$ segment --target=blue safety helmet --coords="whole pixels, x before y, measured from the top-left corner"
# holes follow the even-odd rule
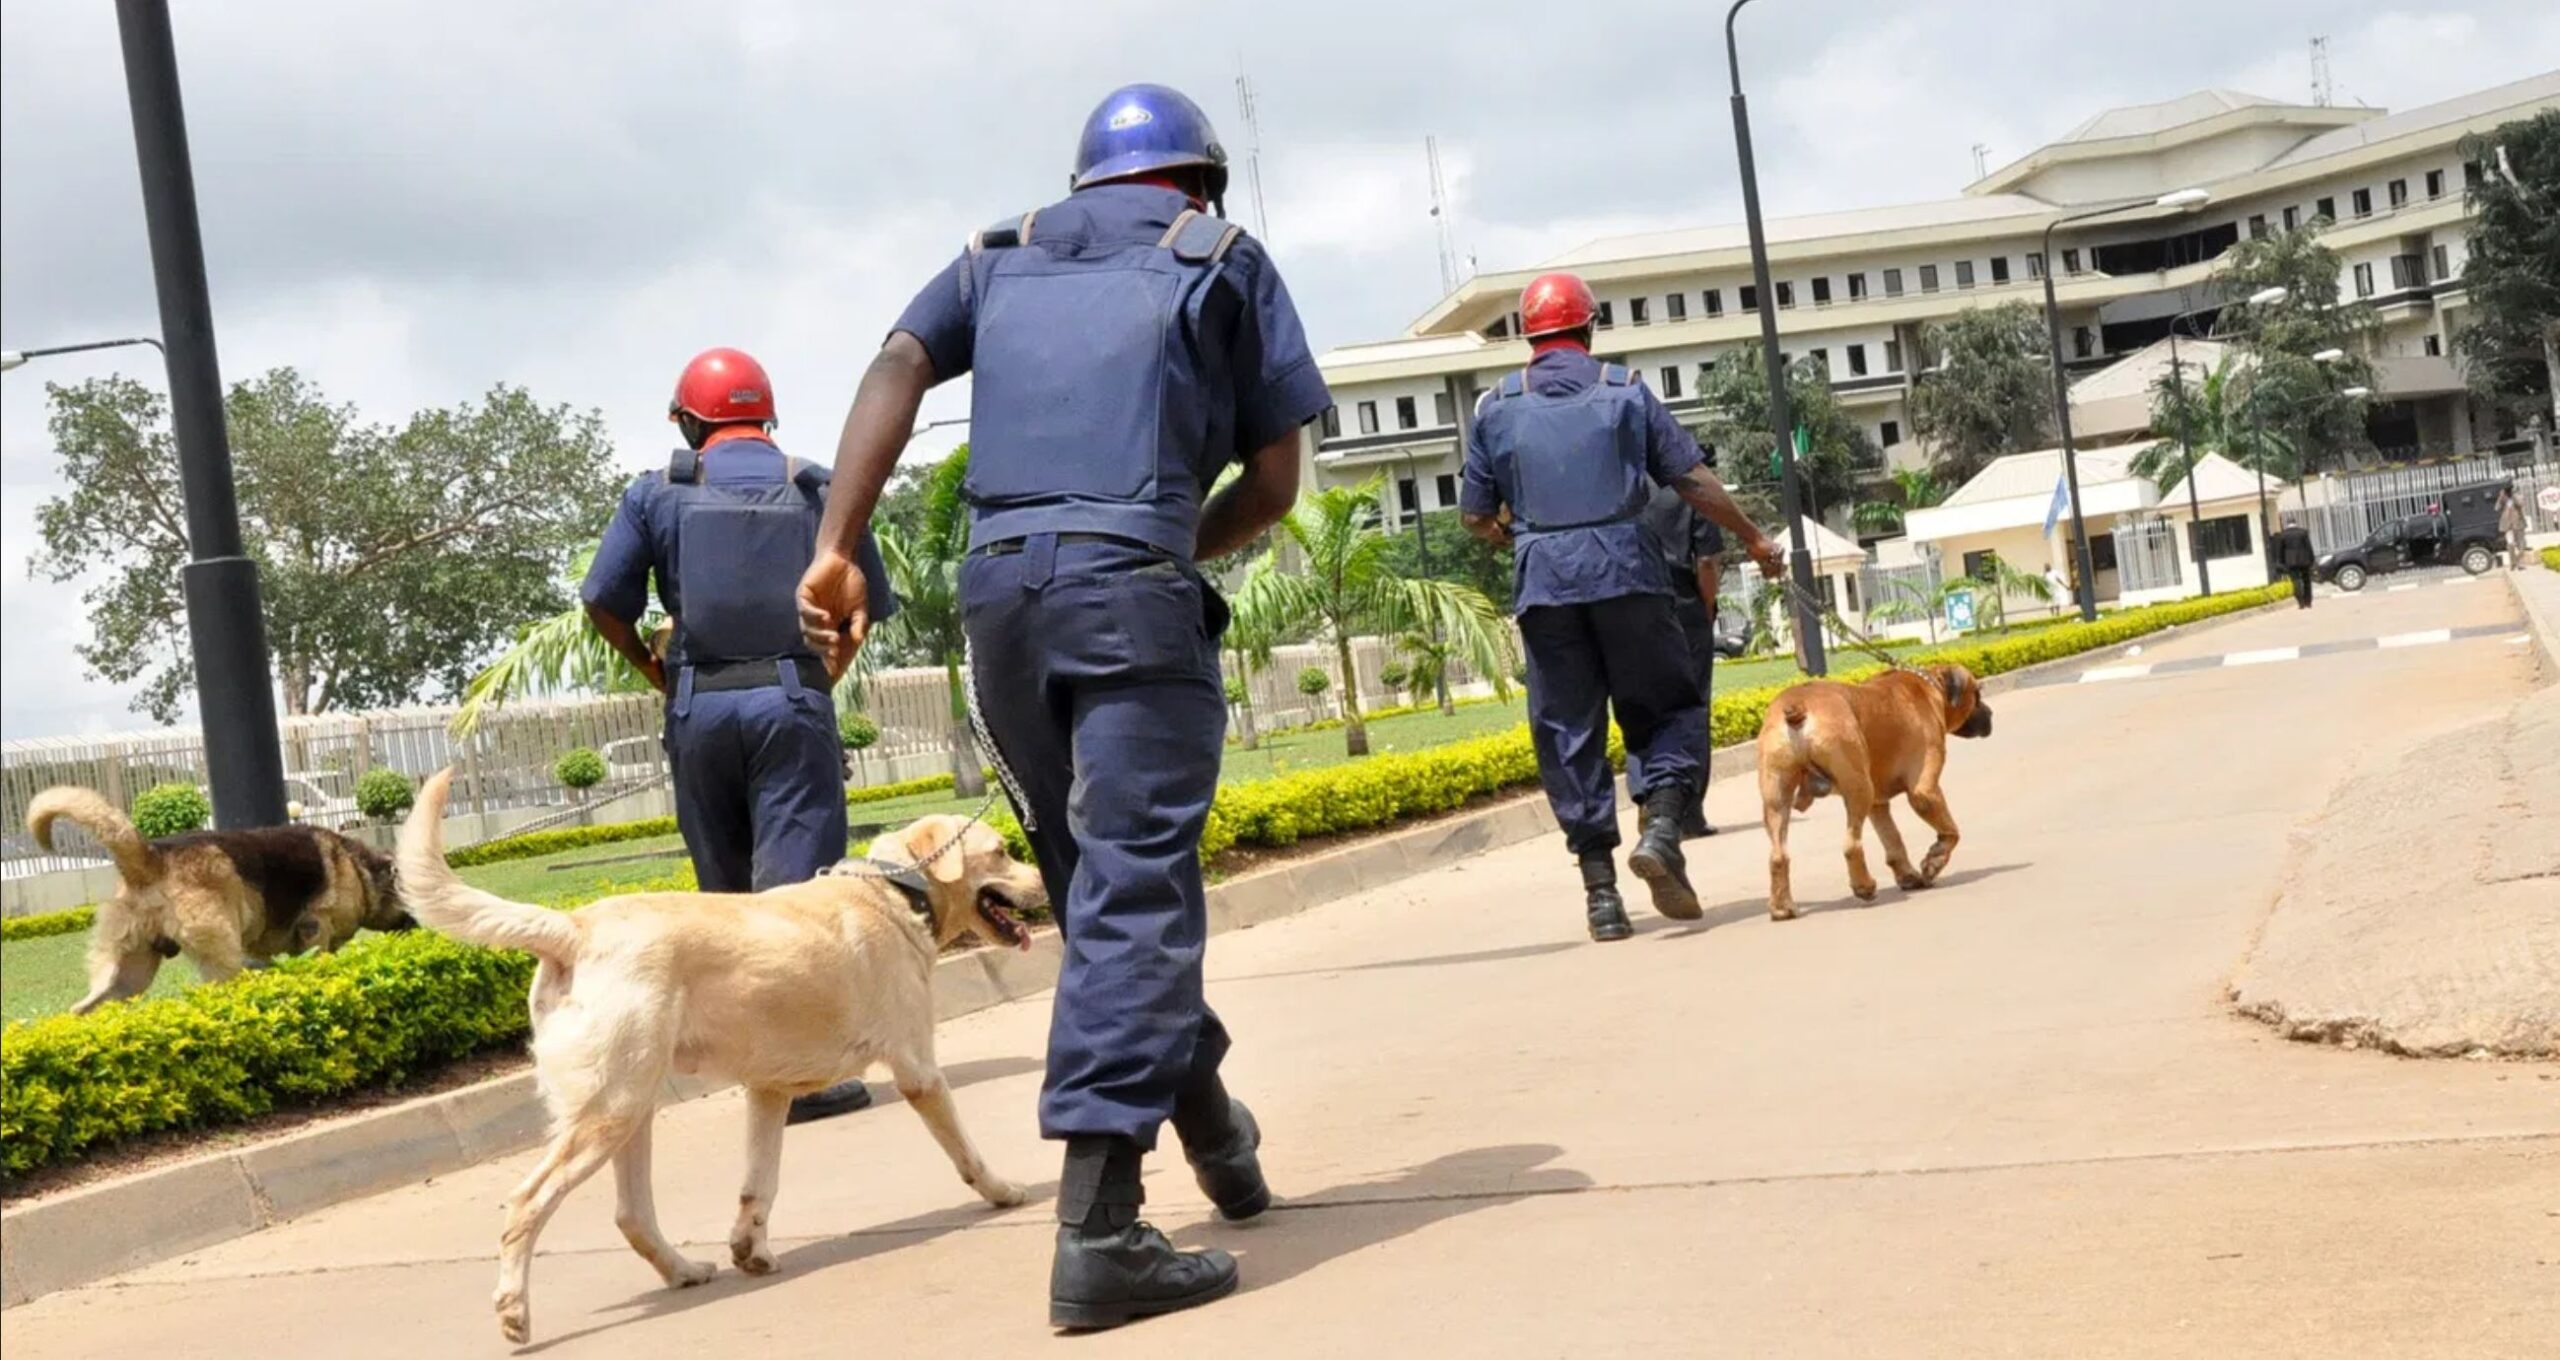
[[[1160,84],[1133,84],[1111,92],[1086,119],[1079,140],[1070,186],[1075,189],[1143,173],[1192,166],[1204,167],[1209,199],[1222,199],[1228,178],[1226,155],[1205,112],[1187,96]]]

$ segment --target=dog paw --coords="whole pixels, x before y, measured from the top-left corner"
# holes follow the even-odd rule
[[[990,1175],[983,1178],[977,1188],[988,1204],[997,1208],[1008,1208],[1018,1206],[1026,1202],[1028,1195],[1024,1187],[1004,1179]]]
[[[718,1268],[715,1262],[683,1260],[669,1277],[668,1282],[670,1286],[679,1289],[693,1287],[706,1283],[716,1276]]]
[[[1796,918],[1797,912],[1793,905],[1773,902],[1770,907],[1769,916],[1774,921],[1788,921]]]
[[[1878,896],[1879,887],[1872,879],[1851,885],[1853,893],[1861,902],[1872,904]]]
[[[500,1331],[508,1342],[519,1345],[527,1343],[531,1336],[529,1305],[519,1296],[501,1296],[497,1302],[497,1314]]]
[[[731,1242],[732,1261],[740,1271],[749,1275],[758,1276],[770,1274],[776,1270],[776,1262],[763,1244],[741,1239]]]
[[[1918,891],[1931,886],[1931,881],[1915,871],[1908,869],[1896,869],[1895,874],[1897,885],[1905,891]]]

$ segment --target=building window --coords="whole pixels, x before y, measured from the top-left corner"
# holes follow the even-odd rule
[[[1434,410],[1435,426],[1447,427],[1455,425],[1454,404],[1450,393],[1445,389],[1434,394]]]
[[[2249,239],[2258,240],[2266,238],[2269,233],[2268,220],[2264,214],[2252,214],[2248,222]]]
[[[1974,287],[1976,281],[1973,262],[1969,260],[1960,260],[1955,263],[1955,275],[1956,286],[1961,289]]]
[[[1629,299],[1629,315],[1630,323],[1635,326],[1643,326],[1649,324],[1649,301],[1647,297],[1638,296]]]
[[[2351,198],[2354,215],[2358,218],[2369,217],[2372,212],[2372,196],[2369,188],[2359,188],[2352,191]]]
[[[2066,248],[2062,253],[2063,268],[2066,276],[2077,276],[2082,270],[2080,252],[2077,248]]]
[[[1774,284],[1777,306],[1781,309],[1790,309],[1796,304],[1791,281],[1780,280]]]
[[[2387,186],[2387,199],[2390,207],[2395,210],[2405,206],[2408,200],[2408,185],[2405,178],[2391,180]]]
[[[1357,407],[1359,433],[1363,435],[1373,435],[1379,433],[1379,421],[1376,401],[1361,401]]]
[[[2315,220],[2333,223],[2337,220],[2334,197],[2323,197],[2317,200],[2315,207]]]
[[[1939,288],[1937,267],[1933,263],[1918,267],[1918,279],[1920,291],[1925,294],[1938,292]]]
[[[1863,300],[1868,296],[1866,273],[1858,272],[1846,276],[1848,298],[1854,301]]]
[[[2427,282],[2424,257],[2417,255],[2395,255],[2390,261],[2393,287],[2396,291],[2423,287]]]
[[[2008,257],[2002,256],[1990,259],[1990,277],[1993,284],[2007,284],[2010,280],[2010,270]]]
[[[2295,231],[2299,225],[2299,208],[2295,206],[2288,206],[2282,210],[2281,219],[2283,230],[2289,233]]]
[[[1442,508],[1454,507],[1459,500],[1457,474],[1443,473],[1435,477],[1435,488],[1438,504]]]
[[[2481,162],[2474,160],[2465,162],[2463,166],[2464,182],[2467,190],[2479,187],[2484,182],[2484,170]]]
[[[1322,437],[1327,438],[1340,438],[1342,431],[1340,414],[1338,407],[1330,406],[1322,414]]]
[[[1485,333],[1488,338],[1498,340],[1506,338],[1510,332],[1510,323],[1508,317],[1501,317],[1487,327]]]
[[[1396,481],[1398,508],[1401,515],[1408,519],[1419,513],[1418,492],[1416,482],[1412,477],[1398,477]]]
[[[2025,258],[2028,278],[2040,280],[2044,275],[2044,256],[2039,252],[2029,252]]]
[[[1752,313],[1758,311],[1758,303],[1755,285],[1745,284],[1737,287],[1739,311],[1746,313]]]
[[[1817,347],[1808,351],[1808,359],[1819,372],[1827,379],[1830,373],[1827,348]]]
[[[1662,390],[1661,395],[1666,400],[1677,399],[1682,396],[1681,369],[1676,365],[1668,365],[1660,368]]]
[[[1719,289],[1710,288],[1703,291],[1704,315],[1709,318],[1720,317],[1723,310],[1721,293]]]
[[[1601,300],[1597,302],[1596,322],[1599,329],[1608,329],[1614,326],[1614,314],[1612,301]]]
[[[1868,375],[1868,364],[1865,344],[1849,344],[1845,352],[1849,373],[1853,377],[1863,377]]]
[[[2445,175],[2441,169],[2426,171],[2425,184],[2427,196],[2430,200],[2443,198],[2445,186]]]
[[[1902,360],[1900,346],[1898,340],[1888,340],[1884,344],[1885,370],[1890,373],[1898,373],[1902,371]]]
[[[2423,336],[2423,348],[2426,355],[2439,358],[2443,352],[2441,335],[2431,333]]]
[[[1417,428],[1419,423],[1416,398],[1409,396],[1395,398],[1395,406],[1397,426],[1398,430],[1411,430]]]
[[[1991,548],[1966,552],[1962,559],[1964,577],[1988,583],[1997,579],[1998,553]]]
[[[1665,296],[1666,310],[1666,321],[1677,322],[1684,320],[1686,315],[1686,293],[1673,293]]]
[[[2356,297],[2369,298],[2374,294],[2374,277],[2371,263],[2358,263],[2353,268],[2353,273]]]
[[[1887,447],[1901,442],[1901,434],[1898,420],[1884,420],[1879,427],[1879,443]]]
[[[2431,254],[2434,276],[2438,282],[2450,281],[2451,276],[2448,247],[2443,244],[2436,244],[2431,247]]]
[[[1831,302],[1830,279],[1826,276],[1817,276],[1811,280],[1812,300],[1816,306],[1825,306]]]
[[[2075,358],[2084,359],[2092,357],[2095,349],[2095,336],[2089,327],[2074,327],[2074,342]]]
[[[2198,525],[2196,537],[2200,556],[2208,561],[2220,559],[2251,556],[2253,552],[2248,514],[2242,514],[2204,520]]]
[[[1898,268],[1888,268],[1883,271],[1883,285],[1885,297],[1900,297],[1904,292],[1902,271]]]

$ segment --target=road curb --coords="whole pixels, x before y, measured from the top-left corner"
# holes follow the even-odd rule
[[[0,1306],[10,1307],[211,1246],[330,1206],[445,1174],[532,1146],[542,1138],[546,1119],[532,1073],[519,1073],[324,1123],[261,1144],[198,1157],[0,1213]],[[1530,790],[1471,813],[1376,837],[1209,887],[1211,933],[1247,929],[1553,831],[1554,822],[1541,796]],[[933,981],[937,1022],[1052,990],[1062,958],[1060,936],[1039,933],[1028,951],[981,949],[940,959]],[[697,1098],[726,1085],[679,1077],[670,1081],[666,1103]]]
[[[2530,569],[2504,572],[2510,593],[2527,619],[2527,632],[2532,637],[2542,675],[2546,681],[2560,679],[2560,573]]]

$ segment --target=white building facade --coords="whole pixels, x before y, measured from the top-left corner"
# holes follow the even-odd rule
[[[1774,305],[1786,356],[1820,355],[1840,401],[1883,450],[1885,467],[1926,463],[1905,411],[1920,326],[1972,307],[2022,300],[2040,306],[2044,270],[2054,268],[2066,359],[2076,374],[2095,370],[2161,339],[2175,314],[2210,302],[2219,259],[2241,239],[2312,224],[2341,259],[2341,299],[2373,308],[2381,321],[2373,441],[2389,455],[2486,453],[2501,436],[2464,390],[2450,343],[2462,320],[2466,182],[2483,172],[2460,153],[2463,138],[2560,105],[2560,71],[2403,112],[2284,104],[2220,89],[2104,113],[1948,200],[1769,221],[1773,298],[1757,297],[1741,225],[1603,239],[1525,269],[1477,276],[1443,298],[1397,338],[1338,347],[1319,361],[1339,405],[1309,432],[1305,454],[1319,486],[1386,476],[1388,511],[1397,517],[1455,506],[1461,425],[1479,393],[1528,360],[1515,311],[1521,287],[1542,272],[1571,269],[1589,282],[1602,305],[1596,352],[1634,367],[1690,426],[1699,425],[1698,377],[1726,355],[1758,344],[1759,308]],[[2039,236],[2059,216],[2101,203],[2152,198],[2187,188],[2207,191],[2202,207],[2176,214],[2147,207],[2058,230],[2048,263]]]

